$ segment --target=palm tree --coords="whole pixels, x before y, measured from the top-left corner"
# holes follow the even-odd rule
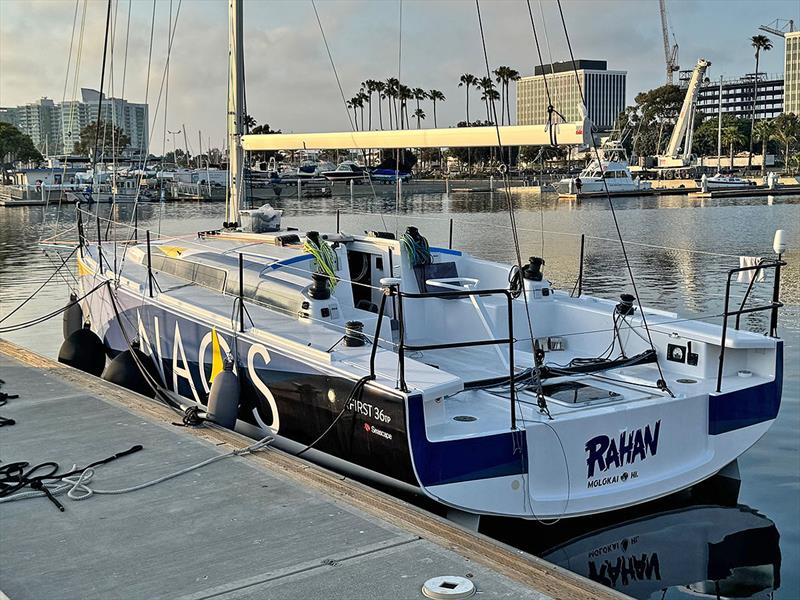
[[[356,96],[358,101],[357,105],[360,111],[361,123],[361,130],[364,130],[364,103],[369,101],[368,95],[363,91],[359,91]]]
[[[736,125],[727,125],[722,130],[722,144],[730,147],[730,167],[733,168],[734,160],[734,146],[743,146],[745,142],[745,138]]]
[[[751,115],[750,140],[749,142],[748,171],[750,170],[752,162],[753,144],[757,92],[760,51],[770,51],[773,46],[770,40],[765,35],[756,35],[751,37],[751,44],[755,51],[755,64],[754,87]]]
[[[776,128],[773,137],[783,145],[784,164],[788,166],[790,155],[789,153],[791,144],[798,139],[798,131],[800,128],[797,124],[797,118],[791,113],[787,114],[785,113],[776,118]]]
[[[394,109],[394,127],[398,126],[400,120],[397,105],[397,100],[399,88],[399,79],[392,77],[386,80],[386,93],[390,116],[390,129],[392,129],[392,109]]]
[[[505,99],[506,105],[506,112],[507,116],[508,124],[511,124],[510,101],[510,82],[517,82],[521,77],[520,72],[512,68],[509,68],[508,77],[508,81],[506,85]]]
[[[429,98],[427,93],[424,89],[417,87],[419,88],[413,88],[412,93],[413,97],[416,101],[416,106],[418,111],[420,108],[420,101]]]
[[[434,127],[437,127],[436,101],[444,101],[447,99],[441,91],[434,89],[428,90],[428,97],[432,100],[433,104],[433,109]]]
[[[490,107],[490,102],[499,98],[499,94],[495,89],[494,83],[490,77],[482,77],[477,84],[483,91],[481,98],[485,103],[487,112],[487,121],[493,121],[491,108]]]
[[[243,118],[243,125],[245,128],[245,132],[249,132],[253,128],[256,126],[257,122],[255,118],[248,114],[245,114]]]
[[[373,89],[378,95],[378,101],[379,123],[380,129],[383,130],[382,115],[382,100],[385,98],[384,93],[386,86],[385,82],[377,80],[373,80]]]
[[[373,80],[367,79],[361,83],[361,91],[365,96],[364,100],[367,104],[368,108],[368,130],[372,130],[371,115],[371,102],[372,96],[374,92],[373,84]]]
[[[419,108],[418,108],[414,111],[413,116],[417,118],[418,129],[422,128],[421,127],[421,120],[423,120],[427,117],[423,109]]]
[[[496,80],[501,86],[501,94],[505,97],[507,88],[509,81],[510,68],[506,66],[500,66],[492,72],[496,75]],[[501,124],[505,124],[505,104],[501,102]]]
[[[461,75],[459,81],[460,81],[459,86],[460,87],[464,86],[466,90],[466,121],[468,127],[470,123],[469,112],[469,90],[470,86],[477,86],[478,80],[475,76],[469,73],[464,73],[466,74]]]
[[[358,130],[357,110],[358,106],[358,97],[354,97],[346,101],[346,105],[348,109],[353,109],[353,121],[355,130]]]
[[[762,159],[761,172],[762,176],[766,174],[766,157],[768,144],[773,138],[776,128],[774,123],[772,120],[764,119],[756,123],[754,132],[755,136],[762,144]]]
[[[405,85],[401,84],[398,87],[398,98],[400,101],[400,129],[407,128],[409,125],[408,109],[407,102],[414,97],[411,88]]]

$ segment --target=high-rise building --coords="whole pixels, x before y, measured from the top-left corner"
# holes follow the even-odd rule
[[[577,60],[575,65],[578,77],[571,61],[559,62],[547,65],[535,67],[533,76],[523,77],[517,82],[517,124],[522,125],[542,124],[548,122],[548,89],[554,109],[569,122],[581,120],[581,90],[585,98],[587,115],[599,130],[609,130],[613,128],[618,117],[625,107],[626,79],[627,71],[607,71],[607,62],[599,60]]]
[[[758,73],[758,86],[754,86],[754,74],[747,74],[739,79],[722,80],[722,110],[723,116],[744,117],[749,118],[752,112],[754,91],[756,95],[755,119],[760,119],[776,117],[783,112],[784,98],[784,78],[777,74]],[[697,107],[705,116],[717,116],[719,112],[720,90],[720,81],[716,79],[703,84],[698,94]],[[685,85],[685,79],[680,82]]]
[[[785,84],[784,93],[784,112],[800,115],[800,31],[785,34],[784,80]]]
[[[82,88],[80,101],[66,101],[59,104],[48,98],[43,98],[35,102],[16,107],[0,108],[0,121],[9,122],[31,137],[35,146],[41,152],[49,155],[74,153],[75,147],[80,142],[80,130],[96,120],[100,95],[97,90]],[[120,98],[108,98],[103,95],[101,114],[101,120],[119,126],[130,139],[128,150],[137,153],[146,148],[148,133],[148,104],[132,103]]]
[[[0,108],[0,121],[11,123],[31,138],[36,148],[43,153],[59,151],[59,135],[55,104],[51,99],[45,97],[38,100],[21,106],[6,108]]]

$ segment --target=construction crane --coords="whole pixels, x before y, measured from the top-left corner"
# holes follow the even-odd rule
[[[784,39],[785,33],[790,33],[794,31],[794,21],[790,19],[783,19],[779,18],[766,25],[760,25],[757,29]]]
[[[711,63],[701,57],[692,71],[692,75],[688,83],[685,97],[666,150],[664,154],[657,156],[658,168],[680,168],[692,166],[693,157],[692,152],[695,112],[698,95],[707,70]]]
[[[669,36],[670,32],[666,8],[666,0],[659,0],[660,15],[661,19],[663,41],[666,66],[666,72],[667,76],[666,83],[672,86],[673,82],[673,74],[679,70],[678,61],[678,46],[673,35],[673,40],[674,44],[670,46]]]

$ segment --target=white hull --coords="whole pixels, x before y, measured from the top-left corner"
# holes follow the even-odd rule
[[[83,309],[108,346],[118,353],[127,347],[119,327],[125,325],[129,339],[138,336],[170,388],[201,405],[211,366],[211,328],[216,328],[225,352],[236,347],[238,373],[250,381],[240,407],[239,422],[256,434],[277,433],[287,451],[301,449],[331,427],[339,410],[347,416],[328,439],[305,457],[407,489],[416,489],[442,504],[465,512],[530,519],[572,517],[610,511],[663,497],[711,477],[740,456],[764,434],[776,416],[780,398],[782,344],[772,337],[729,330],[722,393],[715,393],[720,327],[688,321],[675,324],[675,314],[648,312],[651,333],[671,395],[653,386],[660,375],[651,360],[601,370],[604,375],[550,373],[542,389],[551,417],[539,411],[535,392],[522,369],[532,364],[523,297],[512,300],[516,386],[516,403],[510,401],[508,346],[447,347],[407,352],[426,344],[502,337],[509,327],[507,298],[489,293],[459,298],[419,297],[413,271],[398,241],[366,237],[344,237],[337,248],[340,282],[328,300],[309,295],[313,259],[298,246],[277,245],[274,236],[299,234],[279,231],[279,235],[235,233],[194,241],[168,240],[152,249],[157,288],[149,295],[145,246],[130,247],[116,297],[125,317],[116,318],[107,287],[90,296]],[[578,357],[596,356],[608,345],[615,302],[587,297],[574,298],[553,289],[547,281],[524,280],[537,337],[569,340],[545,354],[544,369],[554,369]],[[398,382],[398,331],[385,318],[377,331],[377,312],[352,297],[364,287],[347,285],[351,277],[377,283],[394,256],[394,275],[410,274],[404,288],[404,374]],[[506,288],[509,266],[476,259],[455,250],[431,248],[433,265],[461,273],[459,279],[486,291]],[[342,324],[355,319],[380,340],[375,356],[375,379],[367,382],[357,404],[346,404],[356,382],[371,371],[371,348],[342,345]],[[242,332],[230,312],[238,291],[235,249],[250,240],[246,264],[247,289],[264,291],[246,299],[248,317]],[[626,318],[617,343],[633,358],[650,352],[639,334],[642,319],[635,313]],[[97,272],[97,247],[85,247],[78,266],[85,293],[114,274]],[[676,344],[695,358],[675,363],[664,359]],[[452,286],[452,278],[431,278],[428,286]],[[378,303],[384,290],[363,283]],[[736,375],[745,366],[753,375],[745,378]],[[272,301],[281,301],[281,310],[269,307]],[[349,273],[350,262],[362,275]],[[230,290],[222,295],[215,282]]]

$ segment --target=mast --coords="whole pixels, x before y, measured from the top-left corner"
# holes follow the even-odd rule
[[[718,110],[718,157],[717,166],[718,168],[717,173],[719,174],[721,171],[721,160],[722,138],[722,102],[723,82],[723,78],[721,74],[720,79],[719,91]]]
[[[226,220],[224,226],[233,228],[238,226],[239,216],[239,211],[243,186],[243,152],[241,144],[241,137],[243,133],[244,81],[243,7],[243,0],[229,0],[229,83],[227,128],[229,156],[228,179],[228,195],[226,207]]]

